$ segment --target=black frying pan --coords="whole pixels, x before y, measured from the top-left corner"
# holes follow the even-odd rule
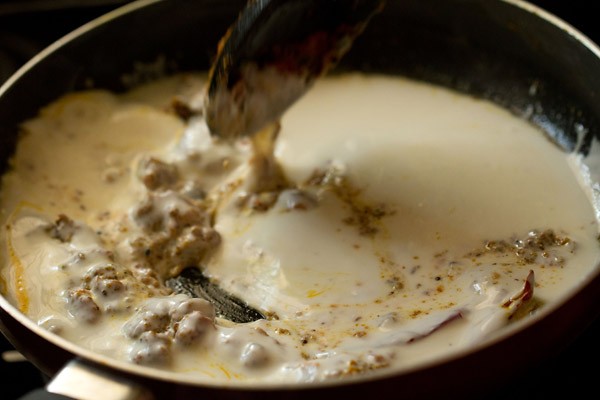
[[[386,8],[357,41],[338,69],[402,75],[442,85],[496,102],[544,129],[562,149],[586,154],[600,133],[600,50],[569,26],[524,2],[503,0],[390,0]],[[600,273],[596,273],[567,301],[545,310],[523,330],[508,333],[492,345],[471,353],[399,375],[386,376],[376,380],[363,379],[344,384],[333,383],[267,388],[256,386],[220,386],[200,385],[173,374],[162,374],[141,367],[115,362],[72,345],[36,326],[0,296],[0,329],[13,345],[49,377],[61,377],[85,367],[111,381],[123,379],[125,387],[140,388],[158,398],[204,397],[214,399],[341,397],[359,398],[390,393],[396,398],[451,397],[479,398],[484,391],[502,385],[563,348],[600,314]],[[152,63],[165,59],[165,72],[207,69],[215,53],[217,42],[246,2],[239,0],[149,0],[134,3],[84,27],[53,45],[13,76],[0,90],[0,157],[5,168],[14,146],[19,122],[34,115],[39,108],[66,92],[95,86],[121,92],[129,88],[123,75],[135,72],[136,63]],[[586,133],[577,147],[578,126],[585,127]],[[529,90],[534,83],[538,86],[535,95]],[[107,391],[100,398],[111,398]],[[531,108],[532,101],[542,106]],[[138,78],[154,78],[137,74]]]

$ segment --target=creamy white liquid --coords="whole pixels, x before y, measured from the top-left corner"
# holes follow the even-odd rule
[[[39,117],[26,123],[12,169],[3,179],[2,217],[8,227],[3,233],[5,295],[34,321],[85,347],[110,356],[197,376],[199,380],[313,381],[411,367],[485,340],[503,327],[563,297],[597,268],[600,252],[596,215],[573,160],[533,127],[497,106],[443,89],[398,78],[352,75],[323,79],[284,116],[275,154],[289,180],[312,199],[307,209],[290,209],[285,202],[296,197],[285,190],[271,209],[258,213],[235,205],[250,171],[251,145],[242,141],[232,146],[211,140],[201,116],[186,122],[166,110],[172,96],[199,93],[203,83],[201,77],[185,76],[164,80],[119,97],[102,91],[70,95],[45,108]],[[172,209],[192,213],[195,203],[186,201],[182,189],[154,189],[154,211],[140,216],[139,208],[150,190],[139,181],[140,160],[149,155],[176,168],[180,182],[195,182],[218,200],[213,227],[221,242],[203,258],[206,273],[219,281],[221,286],[267,314],[267,319],[239,325],[214,317],[210,305],[200,302],[189,305],[184,295],[169,296],[164,288],[148,289],[148,282],[125,274],[140,260],[132,252],[130,239],[144,234],[140,228],[161,211]],[[126,294],[93,297],[102,312],[68,307],[65,291],[82,286],[90,270],[110,264],[116,269]],[[148,345],[137,336],[142,325],[134,315],[140,308],[173,318],[164,336]],[[47,228],[61,212],[78,224],[72,237],[52,238]],[[535,230],[530,237],[536,246],[543,244],[542,231],[551,230],[556,236],[543,250],[514,246]],[[148,359],[131,356],[164,344],[168,356]],[[327,172],[332,184],[305,184],[316,170]],[[169,262],[157,266],[158,283],[169,273]],[[184,326],[189,326],[193,336],[183,336]]]

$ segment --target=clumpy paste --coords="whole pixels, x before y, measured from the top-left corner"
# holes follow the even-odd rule
[[[324,78],[285,114],[280,124],[255,138],[226,142],[210,136],[202,115],[203,73],[169,77],[119,95],[100,90],[68,94],[45,107],[37,117],[25,122],[11,167],[2,179],[2,294],[38,325],[92,351],[117,359],[194,376],[199,381],[313,382],[408,368],[473,346],[567,295],[571,289],[596,270],[600,256],[596,214],[575,155],[565,154],[535,127],[495,105],[434,86],[397,77],[351,74]],[[173,291],[164,283],[193,265],[219,286],[261,312],[266,317],[249,323],[235,323],[216,313],[212,302]]]

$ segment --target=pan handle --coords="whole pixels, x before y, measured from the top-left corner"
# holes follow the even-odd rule
[[[67,363],[48,383],[43,389],[37,389],[24,395],[18,400],[154,400],[155,398],[148,390],[138,384],[121,377],[117,377],[90,364],[81,359],[75,358]]]

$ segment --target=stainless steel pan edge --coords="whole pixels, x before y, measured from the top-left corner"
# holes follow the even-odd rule
[[[389,2],[385,11],[358,42],[339,68],[403,75],[432,82],[495,101],[540,126],[565,150],[587,153],[599,134],[600,51],[594,44],[567,24],[529,4],[520,1],[466,0],[407,0]],[[600,278],[597,273],[585,279],[571,298],[533,319],[522,329],[509,330],[495,339],[493,344],[474,353],[448,359],[397,375],[381,376],[378,380],[358,379],[342,384],[333,383],[295,386],[212,385],[109,360],[79,348],[39,328],[0,296],[0,329],[19,350],[50,377],[56,376],[72,359],[146,388],[157,398],[185,398],[202,395],[221,399],[326,397],[346,395],[356,396],[387,392],[406,398],[426,398],[438,395],[478,398],[483,391],[531,368],[565,346],[599,316]],[[135,71],[138,63],[150,65],[161,59],[161,73],[207,68],[218,40],[244,3],[240,1],[198,0],[150,0],[136,2],[97,20],[57,42],[29,63],[0,88],[0,152],[6,168],[15,141],[19,123],[37,112],[39,108],[64,92],[95,86],[121,91],[132,81],[123,77],[152,78]],[[497,370],[506,371],[500,378]]]

